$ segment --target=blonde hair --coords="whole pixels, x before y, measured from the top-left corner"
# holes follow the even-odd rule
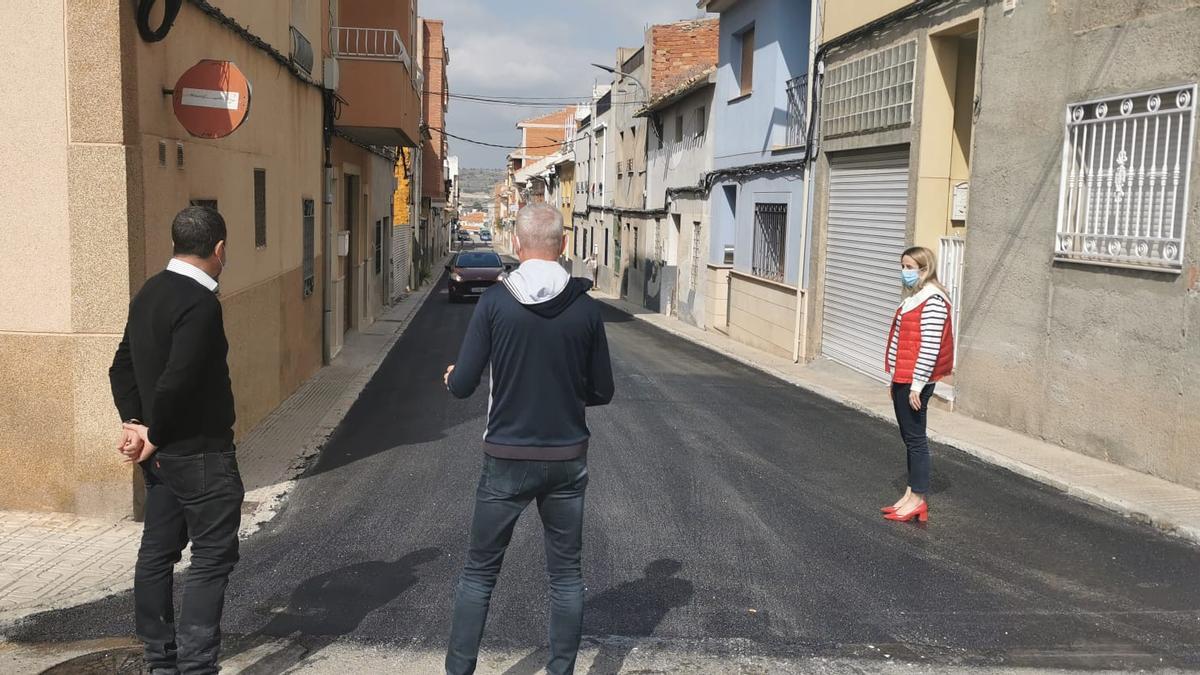
[[[917,263],[920,269],[920,276],[917,284],[911,289],[911,293],[916,293],[928,284],[932,284],[944,293],[948,293],[938,279],[936,255],[929,248],[918,246],[908,248],[902,253],[901,260],[905,257],[910,257]]]

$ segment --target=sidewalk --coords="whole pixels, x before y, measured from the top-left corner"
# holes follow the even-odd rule
[[[246,492],[240,536],[245,539],[273,517],[294,484],[351,407],[427,297],[437,289],[438,276],[385,311],[375,323],[359,332],[348,334],[344,346],[332,363],[320,370],[238,442],[238,461]],[[0,625],[36,613],[85,603],[131,588],[142,525],[129,519],[115,522],[54,513],[0,512]]]
[[[928,427],[930,439],[1060,490],[1099,507],[1145,522],[1171,534],[1200,544],[1200,491],[1090,457],[960,414],[934,408],[930,410]],[[705,331],[672,317],[665,316],[602,293],[593,293],[597,299],[639,320],[792,384],[895,425],[893,408],[882,383],[827,361],[799,364],[760,351],[715,332]]]

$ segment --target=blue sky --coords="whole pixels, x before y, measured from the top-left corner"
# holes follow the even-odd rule
[[[608,81],[606,74],[588,65],[594,63],[613,64],[617,46],[641,46],[647,26],[700,16],[695,0],[421,0],[419,7],[422,16],[444,20],[450,59],[448,77],[451,93],[509,97],[586,97],[595,81]],[[519,144],[516,121],[545,113],[549,109],[486,105],[451,98],[446,130],[458,136],[509,145]],[[483,148],[450,138],[451,154],[459,156],[463,167],[501,168],[507,150]]]

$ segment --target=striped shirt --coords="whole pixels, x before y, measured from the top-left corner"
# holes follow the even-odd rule
[[[912,389],[917,390],[923,389],[931,377],[940,352],[943,334],[948,316],[948,306],[944,297],[939,293],[932,293],[924,303],[924,308],[921,313],[921,323],[920,330],[921,336],[920,347],[913,374]],[[888,363],[892,371],[896,369],[897,349],[903,312],[895,314],[893,332],[896,337],[888,345]]]

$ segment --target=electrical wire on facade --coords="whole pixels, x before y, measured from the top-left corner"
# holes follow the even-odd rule
[[[452,134],[441,128],[428,127],[428,131],[434,131],[442,134],[450,138],[469,143],[483,146],[504,149],[538,149],[561,148],[571,141],[566,141],[558,143],[546,145],[510,145],[496,144],[463,137]]]
[[[445,93],[447,97],[454,100],[477,104],[530,108],[562,109],[569,107],[587,107],[591,105],[589,96],[581,99],[565,99],[559,102],[546,101],[542,102],[512,98],[490,97]],[[617,101],[609,104],[613,107],[624,106],[644,106],[646,102],[642,100],[634,100],[630,101]],[[444,93],[424,90],[423,94],[439,96]]]
[[[497,98],[509,100],[557,101],[570,102],[582,100],[589,100],[592,95],[575,96],[577,97],[563,96],[529,97],[515,96],[496,96],[485,94],[455,93],[450,95],[471,98],[482,98],[486,99],[493,98]]]

